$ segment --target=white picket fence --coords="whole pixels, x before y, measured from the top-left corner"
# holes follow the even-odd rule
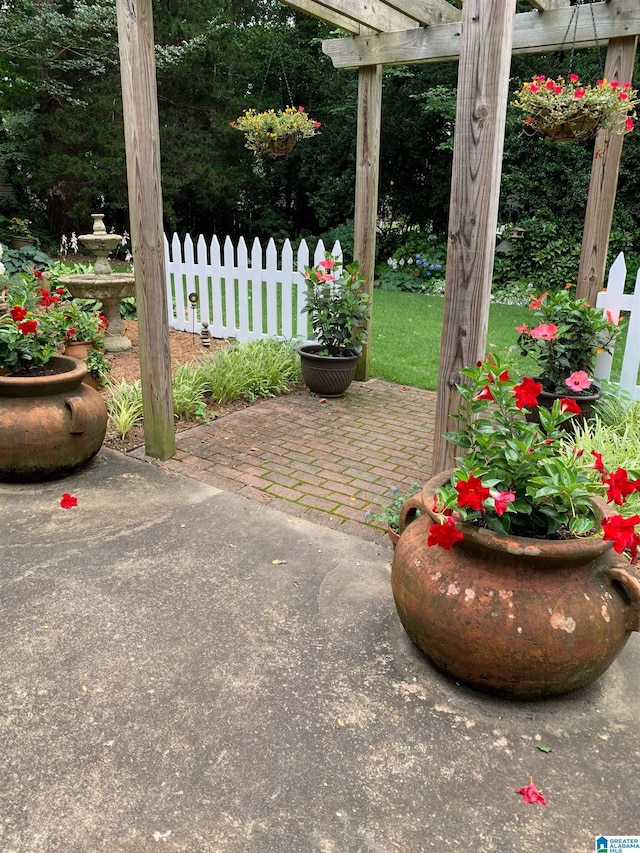
[[[208,245],[201,234],[194,246],[191,236],[187,235],[182,246],[178,235],[174,234],[170,245],[165,235],[165,257],[167,273],[167,290],[170,327],[183,331],[200,332],[203,320],[208,320],[211,336],[218,338],[235,338],[242,342],[268,338],[295,340],[305,343],[310,341],[307,315],[302,313],[305,302],[306,284],[303,275],[304,267],[315,265],[326,256],[324,244],[320,240],[314,249],[311,264],[309,248],[304,240],[295,254],[289,240],[285,241],[279,258],[274,240],[270,238],[265,253],[257,237],[253,242],[250,255],[243,237],[235,248],[229,236],[225,239],[223,249],[215,235]],[[330,253],[342,260],[341,244],[336,242]]]
[[[609,273],[606,290],[601,291],[597,296],[596,307],[609,312],[614,323],[619,320],[621,312],[629,313],[625,320],[627,327],[627,335],[619,385],[625,391],[636,399],[640,399],[640,386],[638,382],[638,374],[640,366],[640,270],[637,272],[634,294],[624,294],[624,290],[627,271],[623,253],[620,253],[612,265]],[[611,371],[612,356],[606,352],[598,356],[595,371],[595,377],[609,380]]]

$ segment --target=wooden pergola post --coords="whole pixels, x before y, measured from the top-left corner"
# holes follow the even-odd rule
[[[152,0],[116,0],[120,55],[130,220],[134,261],[146,454],[164,460],[175,454],[175,433],[173,409],[165,263],[164,254],[159,131],[152,9]]]
[[[598,133],[595,142],[582,245],[576,292],[577,297],[585,299],[591,304],[595,305],[597,294],[603,287],[610,232],[613,216],[624,136],[604,130]],[[605,73],[606,80],[632,81],[637,43],[637,35],[623,38],[610,39],[608,46]]]
[[[375,266],[380,136],[382,92],[382,65],[359,68],[357,138],[354,227],[354,258],[358,260],[361,274],[366,277],[366,289],[372,300]],[[356,380],[367,381],[370,374],[370,338],[371,324],[369,320],[367,340],[357,367]]]
[[[455,387],[461,380],[461,369],[483,357],[486,341],[497,223],[515,4],[504,0],[464,0],[458,84],[443,323],[432,470],[435,474],[453,466],[455,451],[443,435],[453,427],[450,416],[459,409],[459,393]]]

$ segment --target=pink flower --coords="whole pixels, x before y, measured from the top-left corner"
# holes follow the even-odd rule
[[[573,73],[572,72],[569,76],[569,80],[574,83],[579,81],[579,77],[577,74]]]
[[[530,331],[527,325],[523,324],[515,327],[516,331],[520,333],[521,334],[529,333]]]
[[[324,273],[317,271],[316,274],[316,280],[319,282],[331,282],[335,280],[335,278],[333,275]]]
[[[550,323],[544,323],[538,325],[530,331],[531,337],[543,340],[553,340],[556,338],[559,328],[557,325]]]
[[[586,372],[581,370],[582,371],[576,371],[569,376],[565,381],[565,385],[574,391],[579,392],[590,387],[591,383],[591,379]]]
[[[555,81],[554,81],[550,79],[545,83],[545,88],[550,91],[554,89],[556,85]]]
[[[534,93],[538,92],[540,87],[535,84],[531,84],[529,87],[529,91],[533,93]]]
[[[623,91],[624,92],[620,92],[619,97],[620,100],[627,100],[628,98],[628,93]]]
[[[492,496],[494,500],[495,509],[497,516],[502,516],[506,510],[508,503],[515,501],[515,493],[511,492],[493,492]]]
[[[336,266],[336,261],[331,258],[327,258],[319,262],[318,266],[319,266],[326,270],[331,269]]]
[[[627,118],[625,122],[625,128],[627,132],[631,132],[634,128],[634,122],[632,118]]]
[[[586,90],[583,88],[579,88],[575,90],[574,94],[574,98],[579,99],[583,98],[586,94]]]
[[[619,88],[620,84],[619,81],[611,81],[612,82],[610,84],[611,88],[615,89]]]

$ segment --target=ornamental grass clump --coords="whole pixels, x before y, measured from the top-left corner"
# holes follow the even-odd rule
[[[582,84],[578,75],[570,74],[567,82],[562,76],[554,79],[542,75],[536,76],[530,81],[524,82],[513,103],[527,114],[523,124],[539,133],[557,141],[581,140],[594,136],[598,130],[605,129],[617,134],[624,134],[633,130],[637,95],[630,82],[609,81],[605,79],[598,80],[596,84]]]
[[[569,291],[573,285],[568,284],[564,290],[553,293],[546,292],[536,298],[531,298],[530,308],[537,322],[531,326],[525,324],[515,327],[519,334],[517,343],[522,356],[529,356],[536,362],[537,370],[536,378],[542,385],[543,390],[555,394],[569,394],[577,396],[593,393],[592,383],[597,355],[603,352],[612,352],[615,341],[621,329],[619,323],[614,322],[610,313],[592,307],[584,300],[575,300]]]
[[[248,109],[235,121],[230,122],[230,126],[245,134],[245,146],[256,155],[268,154],[276,155],[288,153],[300,139],[313,137],[318,133],[321,123],[309,117],[304,107],[287,106],[284,110],[270,110],[259,112],[253,109]]]
[[[542,385],[531,378],[513,379],[510,365],[489,354],[482,362],[461,371],[468,381],[458,386],[462,399],[460,411],[454,416],[461,422],[461,429],[446,434],[446,439],[463,451],[449,482],[437,491],[432,512],[440,514],[440,522],[430,525],[428,545],[439,545],[447,550],[465,535],[458,525],[459,521],[486,527],[502,534],[547,539],[562,539],[595,535],[599,530],[619,554],[628,550],[635,563],[640,539],[636,527],[640,522],[638,514],[625,517],[617,511],[600,519],[593,501],[594,496],[603,496],[618,507],[624,507],[628,496],[640,491],[640,476],[620,467],[614,472],[607,471],[599,454],[594,452],[592,465],[586,465],[579,450],[567,452],[567,435],[561,425],[580,411],[574,400],[566,398],[556,400],[551,410],[538,408],[539,424],[526,420],[522,414],[536,408]]]

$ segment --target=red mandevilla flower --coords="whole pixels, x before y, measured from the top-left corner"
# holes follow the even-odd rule
[[[526,376],[519,385],[514,386],[514,395],[516,398],[516,404],[519,409],[526,407],[535,407],[537,404],[537,399],[542,390],[542,384]]]
[[[9,313],[12,319],[17,322],[22,320],[26,317],[27,309],[22,306],[15,306],[10,309]]]
[[[71,508],[77,506],[78,502],[76,497],[68,493],[64,493],[60,501],[60,506],[63,508]]]
[[[450,516],[446,518],[443,524],[433,523],[428,529],[428,536],[427,545],[430,546],[438,545],[446,550],[450,550],[454,543],[463,539],[462,533],[457,529],[454,518]]]
[[[24,335],[35,333],[37,330],[38,325],[38,321],[32,319],[30,320],[25,320],[18,325],[19,331]]]
[[[502,516],[507,510],[508,503],[515,501],[516,497],[515,492],[497,492],[491,494],[494,499],[495,511],[498,516]]]
[[[495,398],[491,390],[488,385],[483,387],[480,392],[476,395],[475,399],[480,400],[486,400],[495,401]]]
[[[568,398],[562,398],[560,401],[560,408],[562,412],[567,412],[578,415],[582,413],[579,404],[575,400]]]
[[[640,543],[640,535],[635,532],[634,527],[640,523],[640,516],[636,515],[626,518],[618,514],[615,514],[601,520],[601,524],[603,529],[603,539],[606,541],[612,541],[614,550],[618,553],[622,553],[626,550],[630,550],[632,563],[637,563],[637,554]]]
[[[621,507],[625,503],[625,499],[637,489],[639,480],[630,481],[626,470],[620,467],[614,473],[606,474],[602,473],[602,481],[604,485],[608,487],[607,496],[607,500]]]
[[[460,507],[468,507],[474,510],[482,510],[483,501],[490,496],[490,488],[484,487],[480,478],[470,475],[466,481],[462,480],[457,483],[455,487],[458,494],[457,502]]]
[[[592,450],[589,452],[594,456],[595,460],[593,464],[593,468],[600,472],[605,472],[604,462],[603,464],[602,454],[596,451]]]
[[[548,295],[548,292],[543,292],[539,297],[535,298],[536,297],[531,297],[530,305],[529,306],[529,310],[534,310],[540,307],[544,298]]]

